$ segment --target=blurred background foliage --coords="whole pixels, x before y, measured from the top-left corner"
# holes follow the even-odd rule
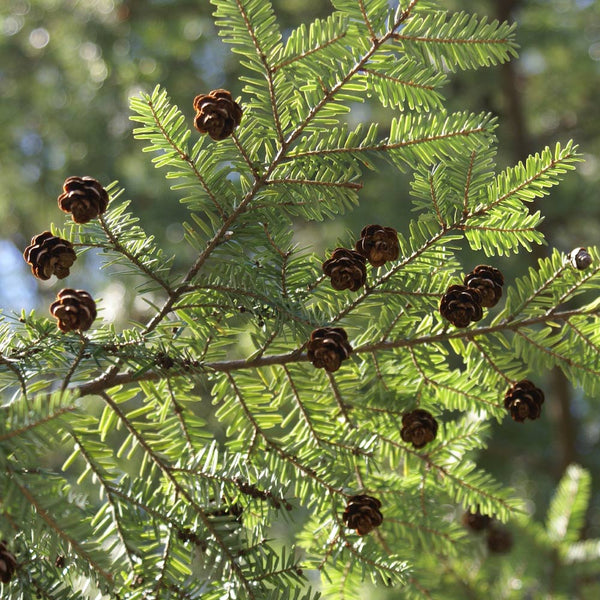
[[[230,89],[235,97],[242,96],[241,68],[236,57],[217,37],[208,0],[4,0],[0,8],[0,231],[0,306],[7,313],[36,307],[44,312],[58,284],[34,281],[20,255],[32,236],[66,219],[55,206],[64,179],[71,175],[91,175],[105,184],[118,179],[143,227],[176,256],[176,265],[188,263],[192,251],[183,240],[182,222],[188,218],[187,211],[132,137],[127,98],[160,83],[193,122],[193,96],[220,87]],[[513,164],[549,144],[574,138],[586,161],[541,203],[548,244],[567,252],[574,247],[597,243],[600,229],[600,3],[594,0],[446,0],[443,7],[518,22],[519,59],[501,67],[451,75],[445,94],[449,110],[489,111],[499,116],[499,168]],[[575,461],[592,471],[594,493],[583,536],[600,536],[600,398],[586,398],[555,373],[531,374],[547,391],[543,418],[523,426],[511,421],[495,428],[488,448],[477,460],[528,499],[531,518],[543,522],[551,494],[567,465]],[[377,171],[366,172],[358,209],[330,223],[297,223],[296,239],[322,255],[350,230],[356,235],[366,223],[379,223],[405,230],[412,211],[408,193],[410,174],[400,174],[381,161]],[[136,296],[134,287],[97,270],[98,258],[88,252],[87,268],[80,266],[69,280],[69,286],[84,287],[102,298],[103,318],[123,327],[129,318],[144,320],[150,308]],[[324,0],[273,0],[285,36],[296,25],[329,15],[332,6]],[[354,105],[348,117],[351,122],[377,121],[384,134],[394,114],[375,104]],[[490,260],[503,271],[510,282],[547,250],[540,247],[532,255]],[[466,254],[465,271],[485,259]],[[514,525],[517,553],[519,546],[520,525]]]

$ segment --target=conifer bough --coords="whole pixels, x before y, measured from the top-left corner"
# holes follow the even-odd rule
[[[513,384],[502,402],[506,382],[557,366],[589,395],[600,394],[597,359],[600,331],[597,302],[587,300],[600,288],[598,250],[588,245],[590,261],[585,270],[557,250],[505,287],[491,266],[453,287],[463,269],[459,248],[464,242],[486,262],[542,244],[540,212],[530,212],[526,203],[546,195],[579,158],[573,143],[546,148],[514,167],[495,173],[494,118],[490,115],[445,111],[441,90],[452,71],[501,64],[516,54],[513,26],[435,8],[430,1],[332,0],[333,15],[283,34],[268,0],[214,0],[216,28],[241,60],[244,112],[225,89],[195,97],[197,137],[191,123],[161,87],[131,100],[136,136],[161,169],[189,213],[183,227],[194,258],[170,257],[140,225],[134,209],[115,182],[105,189],[90,178],[68,178],[60,204],[74,215],[56,235],[85,250],[99,248],[113,279],[121,280],[152,308],[145,323],[130,322],[122,330],[103,323],[85,335],[61,335],[49,320],[30,313],[3,328],[0,379],[7,398],[0,409],[0,538],[19,551],[18,569],[5,560],[0,596],[15,600],[22,592],[58,600],[89,600],[103,596],[189,600],[273,600],[360,599],[366,580],[396,587],[394,597],[450,600],[488,596],[497,575],[484,561],[467,560],[473,547],[458,519],[447,518],[458,506],[481,511],[500,522],[519,517],[523,504],[515,492],[472,461],[484,448],[491,419],[539,417],[539,388]],[[348,234],[327,261],[293,243],[295,224],[333,218],[358,204],[364,168],[378,167],[379,158],[411,176],[410,193],[416,214],[399,232],[381,224],[366,225],[358,241]],[[576,545],[590,481],[583,468],[570,467],[551,511],[544,548],[552,547],[552,565],[571,568],[565,557],[586,556],[586,568],[598,572],[595,540]],[[90,330],[97,311],[91,294],[67,287],[51,309],[63,330]],[[374,124],[348,125],[347,110],[365,100],[390,110],[384,134]],[[286,519],[294,519],[298,536],[272,540]],[[539,524],[516,544],[541,538]],[[484,315],[482,303],[500,299],[505,301]],[[528,548],[517,554],[523,562],[540,553]],[[59,554],[69,558],[60,570],[54,559]]]

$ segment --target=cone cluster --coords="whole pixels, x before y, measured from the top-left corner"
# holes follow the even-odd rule
[[[481,307],[490,308],[496,305],[499,301],[502,295],[502,288],[504,284],[504,278],[501,272],[496,268],[486,265],[478,265],[469,273],[464,278],[464,285],[471,289],[475,289],[479,291],[481,298]]]
[[[416,409],[403,415],[402,420],[401,438],[404,442],[412,444],[414,448],[420,449],[435,439],[438,428],[438,424],[435,418],[427,411],[423,409]]]
[[[64,191],[58,198],[58,206],[63,211],[72,214],[72,220],[77,223],[84,224],[104,213],[108,205],[109,199],[108,194],[101,184],[94,178],[86,176],[83,177],[73,176],[66,179],[63,186]]]
[[[495,306],[502,296],[502,287],[504,283],[504,277],[498,269],[487,265],[478,265],[469,273],[465,277],[462,285],[457,284],[451,285],[441,299],[439,309],[442,316],[457,327],[462,328],[466,327],[472,322],[479,321],[483,316],[483,307],[488,308]]]
[[[380,511],[381,503],[378,499],[368,495],[356,495],[349,498],[347,505],[341,518],[348,527],[355,530],[361,536],[366,535],[383,523],[383,516]]]
[[[24,249],[23,257],[30,266],[33,274],[37,279],[48,280],[54,275],[59,279],[63,279],[70,274],[70,269],[77,258],[73,245],[70,241],[54,235],[49,231],[45,231],[31,238],[31,244]],[[66,179],[63,185],[63,192],[58,198],[58,205],[60,209],[71,214],[74,222],[82,224],[98,217],[105,212],[109,201],[109,195],[102,185],[94,178],[87,176],[71,176]],[[97,314],[95,302],[87,291],[64,288],[58,292],[56,300],[50,305],[50,312],[58,321],[57,327],[64,332],[77,330],[84,331],[90,328]]]
[[[10,582],[17,567],[17,562],[15,556],[9,551],[5,541],[0,541],[0,581],[5,584]]]
[[[213,140],[218,141],[223,140],[230,136],[236,127],[240,124],[242,116],[242,110],[238,103],[234,101],[230,92],[223,89],[217,89],[205,94],[199,95],[195,97],[193,104],[196,114],[194,120],[194,126],[201,133],[207,133]]]
[[[314,330],[307,345],[307,352],[308,360],[317,368],[322,368],[329,372],[336,372],[340,367],[342,361],[348,358],[352,351],[346,331],[340,327],[325,327]]]
[[[366,284],[366,264],[367,260],[373,267],[379,267],[389,261],[398,260],[400,250],[397,231],[390,227],[373,224],[365,226],[361,231],[360,239],[356,241],[354,250],[341,247],[335,249],[329,259],[323,263],[322,270],[331,280],[332,287],[339,291],[347,289],[355,292]]]
[[[462,522],[465,527],[470,530],[474,532],[480,532],[488,528],[492,520],[488,515],[482,515],[479,510],[474,513],[469,511],[465,512],[462,517]]]
[[[466,528],[475,533],[480,533],[486,531],[486,544],[490,553],[505,553],[511,550],[513,543],[513,538],[511,532],[506,528],[500,525],[497,521],[486,515],[482,515],[479,511],[475,513],[468,511],[463,514],[462,523]]]
[[[523,422],[527,419],[536,420],[541,414],[541,407],[545,399],[543,391],[535,386],[530,380],[521,380],[511,386],[504,396],[504,406],[509,412],[513,420],[519,422]]]

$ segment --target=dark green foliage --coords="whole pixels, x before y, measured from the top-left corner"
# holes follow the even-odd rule
[[[502,398],[512,383],[555,366],[591,394],[598,394],[600,255],[590,246],[591,266],[580,271],[558,250],[516,281],[505,281],[502,301],[466,328],[450,327],[438,311],[441,296],[475,265],[462,263],[462,242],[488,261],[542,244],[539,212],[529,213],[528,201],[543,197],[579,159],[572,142],[549,147],[513,168],[495,173],[495,120],[491,115],[445,111],[441,90],[449,71],[503,63],[516,53],[512,27],[461,13],[448,15],[432,2],[415,0],[390,8],[387,0],[334,0],[334,15],[293,31],[284,41],[267,0],[214,0],[217,28],[246,68],[239,102],[244,116],[231,136],[218,142],[192,131],[187,115],[198,90],[190,90],[189,106],[181,111],[160,86],[131,100],[136,135],[172,184],[171,203],[179,199],[189,212],[184,228],[195,259],[181,269],[140,226],[116,184],[107,187],[112,199],[105,214],[83,226],[68,222],[58,233],[80,250],[95,248],[153,310],[149,320],[118,331],[98,318],[89,332],[61,334],[47,318],[32,314],[2,323],[0,381],[5,396],[0,415],[0,532],[20,563],[11,582],[2,587],[3,597],[38,594],[56,600],[80,597],[161,598],[316,600],[319,590],[328,598],[362,598],[362,582],[394,587],[401,598],[464,598],[464,584],[478,597],[487,598],[493,575],[471,572],[462,565],[473,545],[454,514],[466,508],[508,522],[554,555],[568,591],[571,563],[582,573],[596,575],[597,543],[578,541],[590,488],[587,473],[574,465],[563,479],[549,513],[547,530],[526,523],[518,495],[475,463],[472,453],[485,447],[491,418],[508,421]],[[295,224],[334,217],[358,204],[364,168],[375,169],[380,159],[413,174],[414,219],[399,240],[399,257],[377,268],[367,265],[367,284],[356,291],[333,289],[320,268],[325,259],[294,243]],[[312,330],[344,327],[353,350],[335,372],[312,367],[306,349]],[[345,526],[343,514],[349,498],[365,495],[381,500],[382,523],[363,537]],[[345,119],[352,106],[372,96],[396,112],[389,131],[381,134],[375,124],[351,126]],[[426,410],[433,433],[426,445],[406,443],[401,433],[403,414]],[[359,233],[326,242],[328,247],[353,248]],[[281,534],[283,524],[297,531],[294,541]],[[56,555],[65,556],[65,567],[56,567]]]

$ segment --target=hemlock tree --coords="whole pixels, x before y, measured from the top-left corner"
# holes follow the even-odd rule
[[[521,499],[470,460],[472,452],[484,448],[490,421],[511,418],[526,427],[544,411],[543,371],[557,365],[590,395],[599,394],[598,251],[581,247],[568,256],[556,251],[516,281],[505,281],[493,260],[542,243],[539,211],[531,215],[526,202],[543,196],[578,159],[573,143],[548,148],[499,174],[494,171],[494,118],[489,114],[445,113],[440,90],[451,71],[498,64],[516,53],[512,27],[461,13],[447,14],[432,2],[415,0],[391,7],[387,0],[333,0],[334,14],[282,36],[267,0],[214,0],[217,27],[246,68],[242,98],[234,99],[227,90],[207,90],[192,101],[196,114],[192,124],[160,88],[131,101],[136,135],[173,182],[174,195],[189,208],[186,240],[198,254],[182,273],[138,225],[134,209],[116,183],[104,187],[92,177],[69,177],[59,198],[59,208],[72,214],[66,225],[35,237],[24,254],[37,278],[64,278],[77,267],[76,254],[93,248],[156,309],[152,319],[119,332],[104,324],[90,293],[63,285],[50,309],[56,321],[32,314],[3,321],[0,372],[5,398],[0,415],[0,588],[3,598],[304,598],[362,598],[366,582],[393,588],[391,598],[523,597],[524,592],[566,594],[598,577],[599,541],[579,541],[590,490],[589,474],[575,464],[565,473],[543,526],[528,519]],[[410,193],[416,214],[404,236],[393,217],[329,242],[325,257],[293,243],[294,222],[332,218],[358,203],[363,168],[375,169],[380,159],[414,174]],[[344,119],[353,105],[371,96],[397,113],[386,136],[373,124],[351,128]],[[504,569],[483,559],[486,553],[508,552]],[[465,244],[478,254],[477,262],[461,264]],[[484,531],[488,551],[472,539],[470,530]],[[53,468],[48,456],[64,454],[63,468]],[[409,190],[399,190],[398,202],[408,202]]]

